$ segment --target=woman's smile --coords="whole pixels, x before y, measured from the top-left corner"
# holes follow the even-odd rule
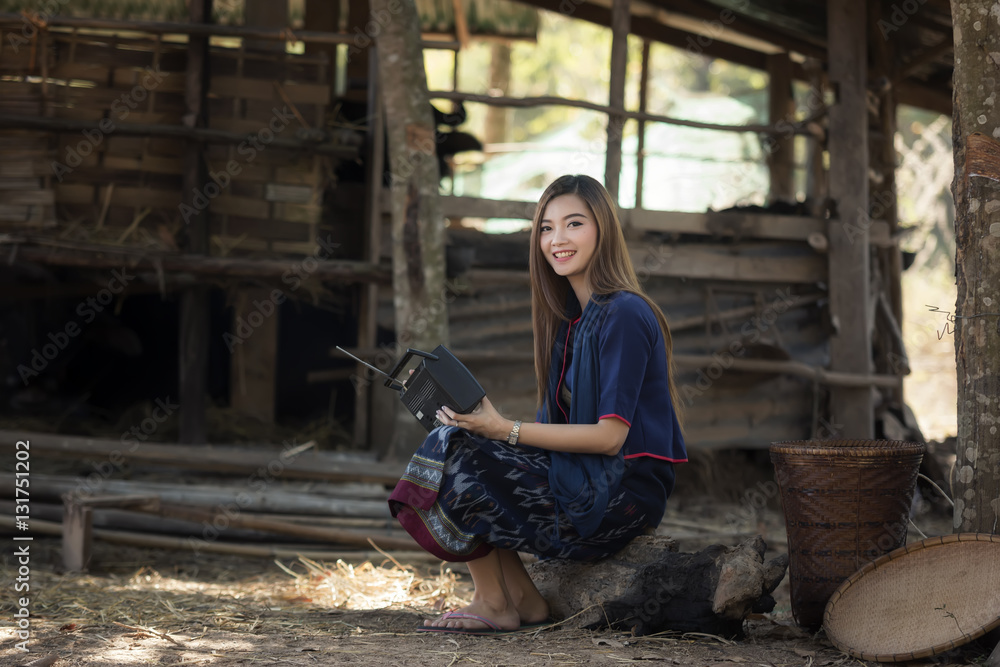
[[[558,275],[568,278],[575,285],[577,280],[582,280],[588,265],[597,249],[598,229],[589,205],[577,194],[566,194],[552,199],[548,204],[539,225],[539,240],[540,246],[549,263]]]

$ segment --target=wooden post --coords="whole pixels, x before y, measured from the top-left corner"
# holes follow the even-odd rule
[[[91,559],[92,533],[93,529],[92,508],[72,498],[68,493],[63,496],[64,502],[64,515],[62,525],[62,552],[64,569],[68,571],[82,571],[86,570]]]
[[[288,0],[245,0],[245,12],[244,25],[249,26],[286,28],[289,23]],[[284,41],[276,40],[268,40],[246,39],[243,44],[247,50],[262,51],[281,53],[285,51],[286,45]]]
[[[621,148],[625,121],[625,117],[614,113],[614,111],[624,111],[625,86],[628,50],[627,42],[630,26],[630,9],[628,0],[614,0],[612,7],[612,40],[610,70],[609,105],[613,110],[608,119],[605,184],[610,194],[617,201],[619,193],[619,187],[622,162]]]
[[[640,210],[643,206],[644,162],[645,136],[646,122],[640,118],[638,122],[637,137],[637,157],[635,208]],[[643,39],[639,96],[639,112],[646,112],[648,101],[649,64],[651,45],[650,39]]]
[[[873,75],[882,85],[877,88],[878,102],[877,124],[879,139],[870,144],[870,168],[881,177],[877,191],[870,193],[870,209],[873,217],[885,221],[891,235],[898,231],[897,205],[895,136],[896,132],[896,93],[890,82],[897,80],[894,52],[895,41],[883,35],[880,29],[869,29],[869,41],[872,51]],[[903,375],[909,372],[905,350],[902,346],[902,293],[901,289],[902,257],[898,245],[877,248],[876,254],[881,282],[877,287],[885,294],[882,301],[890,306],[881,310],[882,318],[876,318],[876,323],[885,322],[878,335],[881,353],[874,363],[877,372]],[[891,14],[892,9],[886,0],[870,0],[868,26],[877,26],[882,18]],[[890,392],[893,403],[900,407],[904,404],[903,386],[901,382],[899,388]]]
[[[511,76],[511,47],[509,42],[505,41],[492,42],[489,75],[489,86],[491,92],[498,92],[504,96],[508,95]],[[508,142],[509,136],[510,110],[505,107],[487,105],[484,127],[483,143],[487,145]]]
[[[795,105],[792,90],[792,64],[786,52],[768,55],[769,91],[769,120],[772,126],[782,121],[786,123],[794,122]],[[795,201],[794,178],[794,135],[788,132],[773,136],[774,143],[770,144],[771,149],[768,155],[768,164],[770,176],[770,188],[769,201]]]
[[[206,439],[205,412],[209,338],[209,287],[197,286],[182,292],[180,303],[179,359],[179,392],[180,396],[179,427],[179,441],[186,444],[204,443]],[[184,155],[183,202],[197,212],[190,218],[181,244],[182,250],[195,254],[209,254],[209,230],[208,209],[196,205],[206,182],[206,169],[202,154],[202,144],[189,140]],[[190,35],[188,44],[185,86],[185,112],[182,121],[185,128],[204,127],[205,102],[208,85],[208,38]],[[190,23],[210,23],[212,0],[189,0]]]
[[[867,49],[865,40],[857,38],[866,34],[867,16],[865,1],[853,2],[831,2],[827,4],[829,73],[837,98],[829,113],[830,195],[836,206],[829,233],[830,307],[834,333],[831,339],[831,370],[868,375],[872,374],[870,295],[870,257],[868,204],[867,143]],[[831,391],[831,423],[841,430],[835,437],[870,440],[874,435],[873,397],[871,389],[833,387]]]
[[[825,217],[828,193],[827,173],[825,168],[823,155],[825,147],[821,138],[813,135],[807,135],[807,156],[806,193],[809,204],[809,212],[812,217],[821,219]],[[811,58],[806,60],[804,68],[808,75],[810,88],[809,90],[810,112],[816,112],[820,110],[823,103],[825,89],[822,63],[818,59]]]
[[[444,298],[445,267],[444,246],[444,220],[438,195],[440,176],[436,157],[435,130],[428,94],[420,40],[420,21],[413,1],[372,0],[373,14],[396,12],[377,37],[379,78],[384,101],[391,173],[390,197],[392,214],[393,268],[396,341],[395,357],[408,347],[427,350],[448,342],[447,304]],[[408,457],[427,435],[418,422],[397,401],[394,420],[396,428],[386,457]],[[387,414],[379,419],[391,419]]]
[[[385,168],[385,128],[381,87],[378,77],[377,48],[376,55],[369,59],[368,106],[367,115],[369,119],[369,150],[365,161],[369,166],[366,176],[368,186],[365,217],[368,232],[365,238],[365,258],[376,265],[380,260],[383,223],[383,176]],[[365,380],[371,372],[360,362],[356,366],[352,384],[355,389],[355,417],[353,431],[353,442],[357,448],[375,448],[380,456],[386,454],[388,438],[375,439],[371,437],[375,424],[372,418],[375,399],[385,388]],[[360,287],[358,334],[357,347],[362,348],[374,348],[376,344],[379,287],[377,283],[367,283]]]
[[[333,32],[338,32],[340,23],[340,0],[305,0],[305,29],[310,31]],[[305,43],[305,51],[306,55],[317,55],[323,52],[327,57],[327,68],[324,83],[330,85],[331,98],[336,96],[337,87],[335,83],[338,69],[337,64],[337,46],[332,44]]]
[[[264,423],[274,423],[275,413],[278,327],[280,306],[272,300],[272,288],[239,288],[234,306],[234,320],[233,333],[241,342],[232,346],[230,368],[230,405],[236,412],[253,418]]]
[[[355,36],[355,44],[350,48],[346,66],[346,80],[344,88],[344,99],[360,102],[366,100],[365,85],[369,70],[369,61],[372,49],[367,46],[378,39],[378,33],[385,29],[384,23],[393,23],[398,16],[382,5],[384,12],[375,19],[375,2],[367,0],[347,0],[348,6],[347,32]],[[398,9],[398,3],[394,3],[393,9]],[[369,30],[369,25],[378,30]],[[364,45],[359,47],[359,42]]]
[[[1000,50],[1000,31],[995,22],[979,21],[991,11],[992,4],[983,0],[953,0],[955,62],[954,75],[954,141],[955,177],[952,186],[955,208],[957,298],[954,329],[958,393],[958,413],[954,500],[954,531],[1000,533],[1000,421],[997,417],[1000,386],[998,363],[1000,356],[1000,269],[1000,207],[995,206],[1000,197],[1000,134],[1000,110],[993,102],[997,92],[995,76]]]

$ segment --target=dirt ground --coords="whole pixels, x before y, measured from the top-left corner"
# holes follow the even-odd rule
[[[837,650],[821,633],[811,635],[798,628],[792,619],[787,577],[776,592],[777,606],[772,613],[750,617],[745,639],[732,641],[706,635],[663,634],[643,637],[559,626],[497,638],[416,633],[420,621],[460,604],[471,592],[467,570],[423,561],[395,565],[389,561],[326,563],[245,558],[115,546],[96,541],[89,573],[61,573],[59,540],[37,537],[31,547],[31,623],[28,655],[15,650],[14,595],[0,595],[0,665],[22,665],[53,655],[55,667],[150,665],[402,665],[451,667],[461,665],[614,665],[631,662],[697,666],[865,665]],[[786,549],[783,518],[775,498],[767,497],[763,508],[756,494],[765,492],[754,475],[723,479],[720,466],[709,466],[694,475],[699,481],[678,488],[659,532],[675,536],[682,551],[693,552],[713,543],[732,544],[759,533],[769,544],[768,558]],[[984,643],[911,664],[934,665],[982,664],[988,652]],[[0,573],[10,591],[18,571],[11,545],[3,548]],[[949,531],[947,518],[929,516],[916,520],[927,535]]]

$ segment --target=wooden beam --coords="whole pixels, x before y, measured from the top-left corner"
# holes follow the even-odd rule
[[[204,37],[216,36],[249,39],[258,39],[323,44],[355,44],[357,34],[315,31],[292,31],[286,27],[274,28],[223,25],[207,23],[203,24],[73,17],[51,15],[46,18],[46,28],[87,29],[128,33],[142,33],[158,35],[175,34]],[[457,41],[421,40],[421,47],[430,49],[457,50],[462,46]],[[0,13],[0,25],[23,25],[24,17],[19,13]]]
[[[611,22],[612,38],[610,65],[609,98],[610,113],[607,122],[607,134],[605,180],[605,185],[612,198],[618,202],[622,159],[622,141],[626,119],[623,113],[625,109],[625,89],[628,54],[628,39],[630,20],[629,0],[612,0],[612,18]]]
[[[395,484],[404,471],[405,464],[380,463],[369,460],[346,460],[343,455],[313,451],[296,452],[295,448],[282,450],[272,445],[267,449],[253,446],[221,446],[217,445],[189,446],[142,441],[129,432],[124,439],[98,439],[37,432],[0,430],[0,451],[12,454],[17,440],[30,440],[32,455],[41,458],[90,460],[104,463],[103,467],[127,465],[160,465],[189,470],[251,475],[262,469],[274,477],[335,481]]]
[[[665,25],[650,17],[644,17],[632,23],[631,32],[636,36],[684,49],[692,54],[721,59],[762,70],[766,69],[766,59],[764,54],[758,51],[733,44],[720,39],[708,39],[701,35]],[[588,2],[578,3],[574,0],[575,6],[572,11],[571,17],[607,27],[611,25],[611,12],[607,7]],[[520,0],[527,4],[551,11],[565,14],[565,0]]]
[[[802,38],[785,33],[763,22],[745,15],[741,15],[728,9],[720,9],[709,3],[700,2],[696,0],[646,0],[650,4],[666,11],[684,14],[709,22],[715,21],[725,24],[730,30],[765,41],[787,51],[795,52],[808,57],[826,58],[827,50],[820,41],[811,37]]]
[[[254,279],[265,278],[278,278],[292,271],[302,271],[302,259],[254,259],[234,257],[221,257],[191,254],[142,253],[122,248],[109,248],[102,246],[86,246],[78,248],[34,245],[22,245],[23,239],[0,238],[0,246],[13,245],[16,249],[10,249],[11,257],[53,266],[72,266],[82,268],[140,270],[169,273],[187,273],[196,275]],[[316,268],[309,275],[320,280],[334,280],[350,282],[375,282],[388,285],[391,280],[388,270],[372,263],[341,260],[316,259]]]
[[[254,135],[187,125],[180,126],[161,124],[117,123],[112,125],[115,136],[153,137],[179,139],[192,142],[235,145],[246,144]],[[46,131],[60,133],[75,133],[87,131],[105,132],[108,120],[92,121],[58,118],[35,117],[0,114],[0,128]],[[354,147],[322,143],[301,139],[274,137],[267,145],[268,149],[292,150],[331,156],[350,160],[358,155]]]
[[[716,212],[696,213],[642,209],[624,209],[619,211],[622,223],[636,233],[647,232],[699,234],[708,236],[794,240],[807,241],[816,234],[826,236],[830,227],[830,222],[816,218],[801,216],[787,216],[749,212]],[[447,196],[441,197],[442,209],[446,217],[532,219],[537,203],[533,202]],[[895,244],[884,221],[872,220],[869,229],[872,244],[881,247],[889,247]]]
[[[834,331],[831,341],[831,371],[866,375],[872,374],[870,286],[870,242],[866,221],[869,208],[868,152],[857,148],[868,146],[867,75],[867,11],[865,2],[830,2],[827,6],[829,60],[829,75],[838,98],[829,112],[830,196],[837,205],[829,240],[829,285],[831,315]],[[874,435],[874,408],[871,389],[835,387],[831,393],[831,421],[844,426],[838,437],[852,439],[871,439]]]
[[[831,387],[863,389],[867,390],[873,387],[897,388],[902,381],[901,377],[893,375],[860,374],[827,370],[821,367],[795,361],[728,358],[726,370],[753,372],[761,372],[792,375],[809,379]],[[705,355],[685,355],[679,354],[674,356],[675,363],[679,369],[696,369],[717,366],[721,363],[717,357]]]
[[[634,265],[641,278],[643,274],[690,279],[780,283],[785,284],[813,284],[823,282],[830,276],[826,258],[821,255],[786,257],[779,257],[774,254],[748,255],[734,255],[732,246],[697,245],[686,245],[681,248],[666,245],[657,247],[649,244],[629,242],[629,251]]]
[[[953,97],[952,92],[945,87],[932,87],[910,81],[903,81],[896,86],[896,98],[898,103],[938,112],[951,117],[953,113],[952,101]]]

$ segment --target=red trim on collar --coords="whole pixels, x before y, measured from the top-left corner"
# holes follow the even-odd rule
[[[566,356],[568,349],[569,336],[571,332],[572,324],[581,318],[578,318],[570,323],[567,329],[566,340],[564,346],[564,352],[561,372],[557,385],[557,389],[555,393],[555,401],[564,416],[566,423],[569,423],[569,418],[562,406],[560,399],[560,390],[565,372],[566,366]]]

